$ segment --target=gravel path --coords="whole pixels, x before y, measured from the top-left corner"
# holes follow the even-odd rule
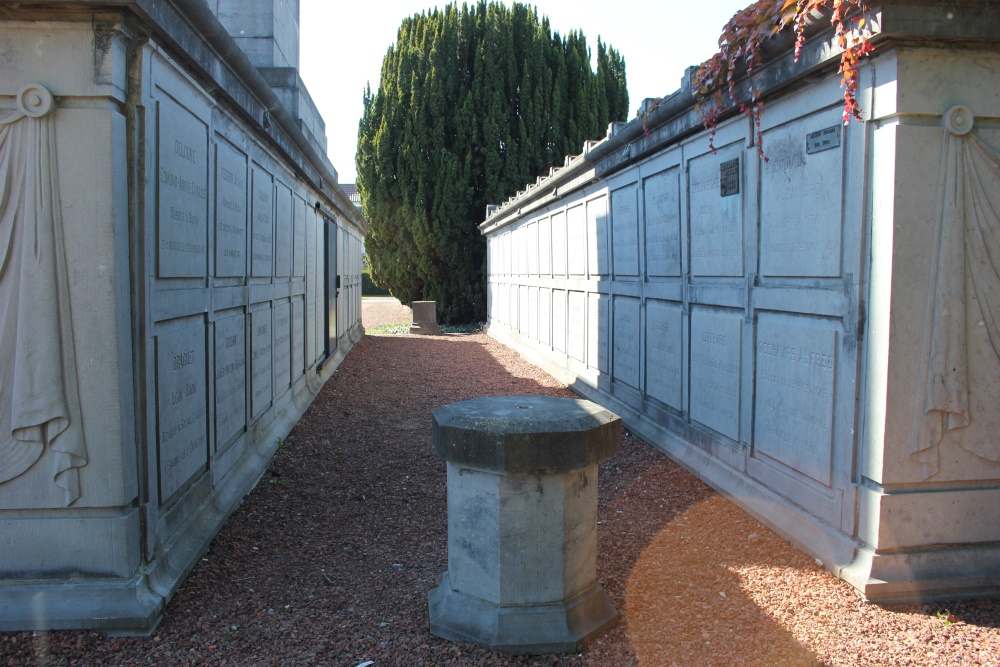
[[[571,665],[597,667],[721,666],[1000,665],[1000,601],[985,601],[886,608],[864,603],[852,589],[639,439],[626,434],[621,454],[600,467],[599,578],[622,614],[622,623],[578,655],[513,657],[439,639],[428,633],[426,595],[447,568],[445,466],[431,450],[430,412],[441,405],[483,395],[540,394],[571,396],[567,388],[483,334],[432,337],[371,335],[360,341],[282,446],[264,478],[222,530],[166,610],[163,621],[151,638],[108,637],[96,632],[14,633],[0,636],[0,665],[215,665],[250,666],[323,665],[353,667],[374,660],[372,667],[431,665]]]
[[[362,325],[367,328],[378,326],[398,324],[412,325],[412,309],[402,305],[395,297],[365,297],[362,302]]]

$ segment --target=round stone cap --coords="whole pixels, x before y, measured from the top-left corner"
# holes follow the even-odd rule
[[[621,449],[621,420],[619,416],[589,400],[557,398],[548,396],[506,396],[478,398],[445,406],[433,411],[433,439],[435,450],[440,457],[452,463],[490,471],[513,473],[517,472],[573,470],[601,462],[619,453]]]

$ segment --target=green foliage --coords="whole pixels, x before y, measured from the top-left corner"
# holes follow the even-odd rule
[[[547,19],[525,4],[480,3],[448,6],[404,19],[384,58],[378,91],[364,93],[364,113],[359,125],[357,161],[358,185],[370,231],[365,241],[373,280],[408,305],[415,300],[435,300],[443,324],[485,320],[485,241],[477,229],[488,203],[500,203],[569,154],[580,152],[584,140],[602,137],[608,122],[627,118],[628,104],[624,59],[598,38],[597,72],[592,71],[590,52],[583,32],[573,31],[564,38],[552,31]]]

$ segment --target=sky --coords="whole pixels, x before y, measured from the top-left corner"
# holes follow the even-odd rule
[[[394,43],[402,18],[448,3],[431,0],[300,0],[300,75],[325,121],[329,156],[338,173],[340,183],[353,183],[356,177],[354,162],[358,124],[363,108],[363,91],[369,81],[374,92],[378,86],[382,60],[389,46]],[[723,25],[739,10],[751,4],[751,0],[540,0],[534,3],[539,13],[549,17],[553,30],[565,34],[574,29],[582,29],[594,54],[598,37],[618,50],[625,59],[631,118],[645,97],[662,97],[677,90],[686,67],[702,63],[714,54]]]

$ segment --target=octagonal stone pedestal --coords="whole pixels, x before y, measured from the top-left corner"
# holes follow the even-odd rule
[[[436,452],[447,461],[449,565],[440,586],[429,593],[430,631],[439,637],[475,643],[492,649],[522,654],[574,651],[617,623],[618,613],[596,579],[597,464],[617,454],[621,448],[621,418],[591,401],[540,396],[480,398],[446,406],[433,412],[433,439]]]

